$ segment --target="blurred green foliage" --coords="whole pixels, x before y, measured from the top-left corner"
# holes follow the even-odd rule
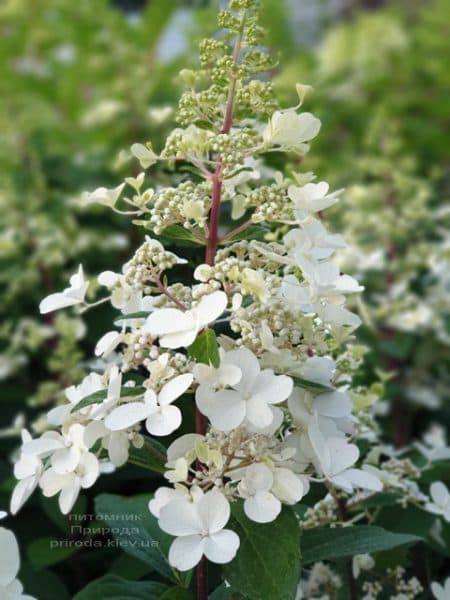
[[[171,114],[170,105],[174,92],[175,65],[158,59],[158,43],[178,3],[150,3],[137,19],[114,8],[105,0],[93,4],[88,0],[71,3],[64,0],[49,0],[33,3],[20,0],[10,0],[0,7],[0,60],[4,67],[0,88],[0,259],[1,329],[0,376],[9,380],[4,403],[15,403],[33,395],[36,404],[50,401],[61,386],[79,378],[80,352],[76,349],[84,331],[82,324],[66,317],[44,320],[37,316],[37,306],[43,293],[64,287],[67,274],[80,262],[95,273],[125,251],[130,242],[124,221],[116,219],[101,209],[83,208],[80,201],[81,191],[95,187],[97,182],[113,185],[132,142],[152,138],[157,143]],[[6,423],[12,413],[3,410],[2,422]],[[50,362],[46,355],[50,348],[53,355]]]

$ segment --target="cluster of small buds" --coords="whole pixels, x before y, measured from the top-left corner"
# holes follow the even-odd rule
[[[244,259],[240,259],[234,256],[225,257],[223,254],[224,258],[216,260],[214,266],[203,265],[197,270],[199,280],[205,282],[214,279],[221,282],[234,282],[236,279],[236,274],[244,269],[248,267],[248,262]]]
[[[383,585],[378,581],[365,581],[362,586],[362,590],[365,596],[362,596],[362,600],[377,600],[383,591]]]
[[[236,98],[240,109],[243,114],[249,113],[253,114],[257,114],[263,117],[269,116],[279,107],[273,95],[273,87],[271,82],[265,82],[257,80],[252,80],[247,84],[238,89],[236,93]]]
[[[240,19],[231,12],[232,11],[224,10],[219,13],[218,18],[218,26],[224,29],[228,29],[231,32],[238,32],[241,25]]]
[[[354,374],[360,367],[363,364],[365,357],[369,351],[369,347],[359,344],[348,344],[344,351],[340,355],[337,360],[337,363],[341,372],[350,374]]]
[[[335,598],[342,586],[342,578],[334,572],[331,567],[321,562],[316,562],[312,568],[308,578],[302,585],[303,597],[310,599],[316,599]]]
[[[218,249],[216,256],[216,264],[225,261],[228,257],[232,256],[236,256],[240,260],[246,260],[249,250],[250,246],[248,241],[242,240],[234,243],[222,248]]]
[[[209,192],[209,183],[205,182],[197,185],[190,181],[182,182],[177,188],[167,188],[159,192],[152,208],[149,223],[155,233],[159,235],[169,226],[177,223],[181,224],[187,229],[191,229],[195,227],[203,227],[206,221],[211,202]]]
[[[325,524],[332,526],[338,522],[337,508],[336,503],[333,498],[327,496],[318,502],[312,507],[307,509],[302,519],[302,528],[309,529],[319,527]]]
[[[177,122],[184,126],[203,120],[214,122],[220,119],[221,113],[218,107],[224,104],[226,100],[226,92],[224,87],[219,85],[214,84],[205,90],[197,92],[190,90],[183,93],[180,100],[176,116]],[[179,155],[184,142],[177,139],[175,131],[167,140],[162,156],[166,158],[174,157]]]
[[[152,346],[149,353],[149,357],[142,362],[143,366],[150,372],[150,377],[144,382],[144,386],[154,390],[159,390],[164,384],[168,380],[175,376],[189,372],[190,363],[187,357],[183,354],[178,352],[173,354],[166,353],[158,346]]]
[[[140,289],[149,295],[152,291],[152,288],[148,286],[148,282],[154,282],[156,277],[161,273],[170,269],[180,261],[177,256],[171,252],[165,250],[163,246],[151,239],[147,239],[137,250],[131,260],[124,267],[125,274],[124,279],[126,283],[135,289]]]
[[[236,344],[250,347],[256,354],[260,354],[269,349],[263,341],[261,326],[263,322],[274,337],[276,335],[276,346],[277,350],[286,349],[291,350],[300,362],[316,352],[322,353],[328,351],[327,332],[319,327],[314,327],[314,318],[310,316],[301,316],[294,314],[285,306],[281,300],[274,300],[266,304],[254,303],[247,307],[242,307],[234,313],[230,321],[230,328],[240,336]]]
[[[175,282],[167,287],[167,289],[170,294],[171,298],[175,299],[179,302],[186,306],[190,306],[193,300],[193,289],[185,285],[180,282]],[[173,306],[173,302],[166,296],[164,296],[164,306]]]
[[[387,569],[387,576],[392,582],[392,586],[395,591],[390,597],[394,600],[413,600],[423,592],[423,588],[419,581],[416,577],[412,577],[409,579],[405,579],[406,570],[400,566],[396,567]]]
[[[252,154],[254,149],[261,141],[259,134],[250,128],[244,128],[237,130],[232,130],[230,134],[220,134],[216,136],[212,145],[211,149],[222,157],[222,161],[225,167],[229,169],[234,168],[245,160],[245,157]]]
[[[263,255],[258,248],[258,242],[253,242],[249,244],[248,255],[249,264],[255,269],[263,268],[270,273],[279,273],[280,264],[278,261],[270,259],[270,257]],[[284,251],[284,247],[276,242],[267,243],[267,248],[274,254],[282,255]]]
[[[258,1],[260,0],[230,0],[229,6],[231,10],[237,11],[248,10],[255,8],[258,6]]]
[[[241,79],[246,75],[246,71],[243,65],[236,65],[236,64],[231,56],[223,56],[216,61],[213,66],[210,73],[213,84],[221,86],[226,86],[231,79]]]
[[[383,463],[383,470],[393,474],[400,478],[417,479],[421,476],[421,469],[414,464],[409,458],[402,459],[396,458],[390,458],[389,460]]]
[[[158,353],[158,346],[155,345],[152,337],[144,332],[136,331],[127,334],[126,343],[123,350],[122,359],[123,362],[122,371],[125,372],[138,368],[153,356]]]
[[[291,203],[286,193],[285,186],[280,186],[277,182],[267,186],[263,186],[251,191],[246,197],[246,207],[256,207],[251,218],[254,223],[267,222],[274,222],[286,220],[292,221],[294,217]]]
[[[199,52],[200,62],[202,67],[206,67],[210,66],[215,63],[217,59],[225,54],[228,50],[226,45],[221,41],[216,39],[210,38],[206,38],[200,42],[199,47]]]
[[[246,55],[246,59],[245,64],[248,74],[266,72],[272,70],[276,65],[272,57],[265,51],[258,49],[254,49],[249,51]]]
[[[215,291],[221,290],[221,283],[217,280],[213,279],[209,279],[206,283],[199,284],[196,288],[192,290],[192,299],[197,301],[204,296],[210,294]]]

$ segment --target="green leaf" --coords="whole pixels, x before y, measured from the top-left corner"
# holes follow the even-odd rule
[[[71,596],[68,592],[64,584],[58,576],[53,573],[50,569],[35,569],[25,561],[21,566],[19,577],[26,594],[34,597],[40,600],[55,600],[56,597],[59,600],[70,600]]]
[[[50,537],[43,537],[31,541],[27,548],[27,556],[32,566],[37,569],[43,568],[57,563],[66,559],[79,549],[74,546],[69,545],[66,547],[57,545],[53,546],[51,545],[57,541]]]
[[[285,507],[277,519],[273,523],[259,524],[251,521],[245,516],[241,502],[233,504],[232,510],[232,527],[238,534],[240,538],[240,547],[235,559],[224,568],[225,578],[230,584],[233,591],[241,593],[250,600],[289,600],[295,598],[297,585],[300,573],[300,538],[301,532],[296,518],[291,510]]]
[[[364,507],[369,508],[377,508],[387,506],[392,506],[396,504],[401,497],[401,495],[399,494],[388,492],[381,492],[369,497],[365,500],[363,502]]]
[[[111,574],[131,580],[136,580],[140,579],[152,571],[151,567],[138,559],[127,554],[121,553],[113,562],[109,570]]]
[[[223,582],[219,587],[214,590],[209,596],[209,600],[233,600],[233,594],[235,599],[236,597],[235,592],[233,592],[232,588],[228,586]]]
[[[377,526],[362,525],[340,528],[317,528],[304,531],[302,540],[303,554],[303,563],[308,564],[314,562],[331,559],[335,559],[352,556],[359,554],[370,553],[392,549],[394,547],[421,541],[418,537],[411,535],[394,533]]]
[[[179,587],[172,587],[166,591],[161,595],[160,600],[194,600],[194,594],[186,589]]]
[[[243,231],[227,239],[222,243],[226,244],[233,243],[237,241],[248,240],[264,240],[266,235],[270,231],[267,227],[260,225],[252,225],[247,228]]]
[[[103,389],[93,393],[85,397],[72,408],[71,413],[73,413],[79,410],[88,406],[102,402],[107,396],[107,389]],[[122,386],[120,392],[122,398],[129,397],[139,396],[145,393],[145,388],[139,386],[131,387],[126,386]]]
[[[186,245],[205,245],[205,239],[199,233],[197,234],[190,230],[184,228],[183,226],[174,224],[168,227],[162,231],[160,238],[171,241],[182,242]]]
[[[166,459],[166,450],[164,446],[157,441],[147,436],[146,435],[144,445],[142,448],[138,448],[130,447],[129,458],[129,462],[137,466],[160,473],[164,473],[166,471],[165,467]]]
[[[74,596],[73,600],[99,600],[103,599],[114,600],[155,600],[160,599],[167,590],[167,586],[160,583],[148,581],[130,581],[112,574],[108,574],[90,583],[82,590]]]
[[[117,495],[103,494],[96,498],[95,504],[96,512],[110,529],[117,544],[125,552],[137,558],[153,568],[166,579],[177,582],[177,577],[167,561],[167,551],[172,538],[160,530],[156,519],[148,510],[149,495],[142,495],[126,498]]]
[[[443,528],[439,536],[434,536],[432,532],[433,525],[435,521],[435,516],[426,512],[418,507],[410,506],[406,509],[398,505],[396,506],[386,507],[381,509],[377,516],[377,524],[387,528],[393,532],[415,536],[421,539],[438,552],[450,557],[450,532],[446,537],[446,524],[443,524]]]
[[[316,382],[297,377],[292,377],[294,381],[295,386],[303,388],[313,392],[322,393],[329,392],[335,390],[332,387]]]
[[[217,368],[220,364],[219,349],[215,332],[211,329],[206,329],[198,336],[192,345],[187,348],[189,357],[193,358],[198,362],[203,364],[212,365]]]

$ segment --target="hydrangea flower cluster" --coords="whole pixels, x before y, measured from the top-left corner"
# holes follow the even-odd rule
[[[294,172],[288,177],[266,166],[262,157],[281,152],[304,156],[320,128],[320,121],[311,113],[300,111],[308,86],[298,85],[299,105],[285,109],[279,108],[270,84],[255,78],[273,67],[272,57],[261,49],[262,33],[254,0],[231,0],[229,9],[220,14],[219,25],[227,31],[201,45],[201,70],[182,73],[189,89],[182,95],[178,115],[180,128],[174,131],[159,154],[148,144],[136,144],[130,149],[144,170],[113,189],[100,188],[87,195],[88,200],[115,208],[121,202],[131,206],[135,222],[151,232],[121,270],[101,272],[97,282],[106,293],[93,305],[85,302],[89,284],[80,265],[66,289],[43,298],[40,307],[42,314],[69,307],[84,311],[106,301],[117,311],[113,328],[102,336],[94,350],[104,369],[87,374],[80,384],[65,389],[66,402],[47,413],[50,430],[34,440],[25,430],[14,470],[17,481],[10,508],[15,514],[38,486],[46,497],[58,495],[61,512],[69,514],[81,490],[92,487],[100,474],[122,466],[139,452],[163,463],[167,485],[159,488],[148,506],[163,531],[175,537],[169,552],[169,563],[183,572],[206,560],[221,564],[232,561],[241,544],[229,518],[234,504],[242,505],[247,518],[259,524],[275,521],[285,506],[295,505],[309,492],[311,481],[326,486],[334,500],[379,492],[383,487],[384,471],[361,463],[358,436],[370,437],[371,429],[351,387],[352,363],[359,364],[358,351],[347,345],[360,321],[346,306],[346,298],[362,291],[356,279],[340,272],[335,254],[346,245],[340,234],[330,234],[318,216],[339,200],[340,191],[330,192],[327,182],[316,182],[314,174]],[[146,170],[162,160],[185,166],[172,188],[145,188]],[[204,247],[203,258],[195,264],[164,247],[179,242]],[[191,409],[195,407],[196,430],[180,435],[165,449],[157,441],[182,430]]]
[[[167,249],[150,235],[120,272],[102,272],[97,280],[108,292],[99,302],[108,302],[119,311],[117,328],[106,333],[97,343],[96,356],[110,360],[102,374],[89,373],[79,385],[66,389],[67,403],[50,411],[47,419],[54,428],[33,440],[26,431],[14,474],[19,480],[13,494],[11,511],[16,512],[38,485],[46,497],[58,494],[61,512],[69,513],[81,489],[91,487],[109,462],[118,468],[128,460],[131,448],[148,447],[150,439],[168,436],[180,428],[187,404],[196,402],[197,430],[177,438],[168,448],[165,477],[172,486],[159,488],[149,506],[163,530],[176,537],[168,556],[173,567],[189,570],[204,556],[216,563],[230,562],[239,548],[239,536],[227,528],[231,503],[242,498],[246,517],[261,524],[275,520],[285,505],[294,505],[308,493],[311,479],[350,493],[357,489],[379,491],[383,486],[378,476],[357,467],[360,452],[352,440],[358,431],[347,378],[338,365],[341,347],[360,322],[345,306],[346,296],[362,291],[356,280],[340,272],[333,255],[346,244],[340,235],[330,234],[316,215],[338,201],[339,192],[330,193],[326,182],[316,183],[312,173],[294,173],[289,178],[264,167],[260,157],[270,152],[294,152],[302,157],[320,128],[320,121],[309,112],[299,112],[306,88],[298,86],[299,106],[278,109],[269,85],[249,78],[273,65],[269,55],[259,50],[260,32],[252,0],[233,0],[220,18],[231,30],[222,38],[201,46],[201,71],[184,75],[192,82],[180,103],[179,120],[190,125],[171,134],[160,156],[148,145],[135,145],[132,150],[144,169],[163,159],[191,162],[196,174],[173,188],[144,189],[145,172],[110,191],[102,187],[89,195],[90,200],[115,207],[128,184],[135,196],[123,199],[134,206],[143,225],[162,237],[183,236],[205,245],[205,261],[194,269],[192,286],[169,280],[169,271],[187,262]],[[73,306],[87,308],[85,297],[89,285],[80,266],[65,290],[46,297],[39,306],[42,313]],[[219,221],[228,203],[241,223],[223,235]],[[275,241],[266,241],[270,224],[285,225],[286,234]],[[210,79],[210,88],[201,89],[201,82]],[[233,50],[226,42],[233,37]]]

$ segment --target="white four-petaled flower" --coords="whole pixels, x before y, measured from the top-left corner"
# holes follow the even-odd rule
[[[182,571],[189,570],[199,563],[203,555],[211,562],[222,564],[229,562],[234,558],[239,547],[239,536],[234,532],[228,529],[224,529],[230,517],[230,509],[229,502],[222,493],[214,489],[205,493],[199,490],[191,502],[188,498],[175,498],[167,503],[160,511],[159,524],[162,530],[177,538],[172,542],[169,552],[169,561],[172,566]]]
[[[181,410],[171,404],[188,389],[193,380],[193,375],[188,373],[176,377],[164,385],[158,395],[152,390],[146,390],[143,401],[126,403],[117,407],[105,418],[105,426],[112,431],[118,431],[126,429],[145,419],[147,429],[152,435],[161,436],[168,435],[180,427],[182,419]]]
[[[246,421],[254,428],[263,429],[271,425],[275,417],[276,409],[273,405],[279,404],[288,398],[293,388],[293,382],[290,377],[283,375],[276,376],[271,369],[261,370],[258,359],[251,351],[245,348],[223,353],[221,361],[221,368],[225,365],[233,365],[240,368],[242,376],[238,382],[231,385],[231,389],[216,390],[206,383],[199,386],[196,393],[196,400],[199,410],[210,419],[213,426],[222,431],[229,431],[237,427]]]

